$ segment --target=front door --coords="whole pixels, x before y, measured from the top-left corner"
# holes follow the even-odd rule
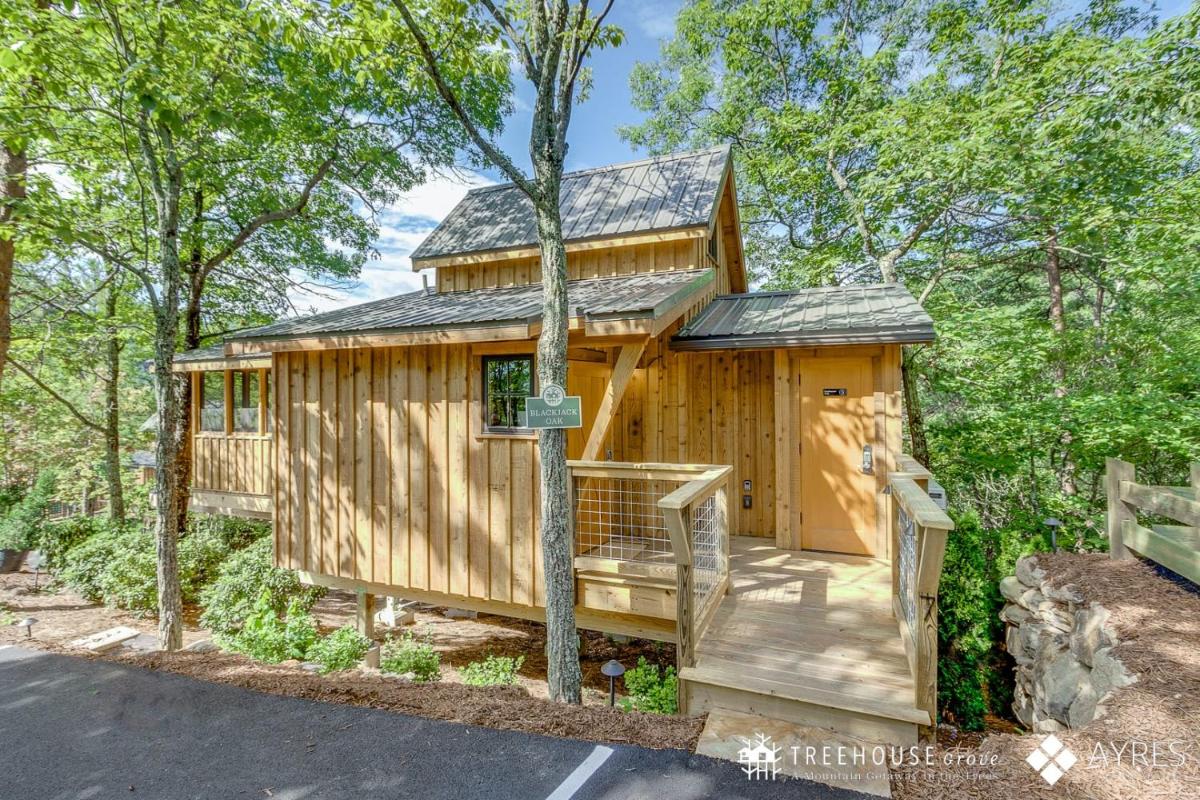
[[[872,369],[870,358],[801,358],[793,361],[799,402],[799,443],[793,455],[798,455],[799,469],[792,472],[799,477],[798,507],[793,503],[792,531],[800,530],[799,540],[802,549],[861,555],[874,555],[876,515],[874,497],[875,477],[863,472],[864,446],[874,444]]]

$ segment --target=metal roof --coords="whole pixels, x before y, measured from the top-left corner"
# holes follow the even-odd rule
[[[707,225],[719,197],[722,177],[729,159],[728,146],[713,149],[658,157],[570,173],[563,176],[560,204],[564,240],[572,241]],[[532,206],[526,195],[512,183],[472,189],[411,255],[413,261],[468,253],[536,246],[538,239]]]
[[[423,290],[306,317],[283,320],[263,327],[242,331],[230,337],[230,341],[298,338],[334,334],[400,332],[500,325],[505,323],[535,321],[540,318],[542,309],[542,286],[535,284],[440,293]],[[568,281],[569,316],[575,317],[624,319],[651,316],[712,279],[711,269],[661,272]]]
[[[196,348],[191,350],[180,352],[175,355],[174,361],[178,363],[183,363],[201,361],[216,361],[226,359],[223,343],[206,347]]]
[[[673,337],[672,347],[679,350],[802,346],[871,343],[901,343],[928,342],[934,339],[933,321],[907,290],[899,283],[829,287],[779,292],[761,292],[718,297]]]

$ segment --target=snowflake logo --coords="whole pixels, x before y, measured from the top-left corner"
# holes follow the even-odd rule
[[[779,770],[780,754],[781,748],[773,744],[771,737],[757,732],[752,739],[743,739],[745,746],[738,751],[738,761],[749,780],[762,779],[774,780]]]
[[[1044,738],[1038,747],[1026,758],[1026,762],[1051,786],[1055,785],[1062,776],[1073,766],[1077,763],[1078,759],[1055,735],[1051,734]]]

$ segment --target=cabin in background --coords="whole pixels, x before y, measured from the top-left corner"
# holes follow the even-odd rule
[[[933,339],[932,321],[901,285],[748,293],[730,152],[722,147],[572,173],[563,178],[562,209],[568,259],[569,339],[567,392],[582,397],[583,427],[568,434],[575,547],[577,620],[585,628],[672,641],[679,647],[681,704],[691,713],[727,707],[894,741],[912,741],[934,714],[937,580],[948,520],[924,491],[930,475],[901,453],[900,347]],[[541,308],[540,265],[531,208],[515,186],[472,190],[413,254],[414,269],[433,271],[434,288],[239,333],[216,348],[183,354],[176,368],[193,374],[193,507],[273,518],[276,562],[312,583],[532,619],[544,618],[537,436],[524,425],[525,398],[538,394],[535,363]]]

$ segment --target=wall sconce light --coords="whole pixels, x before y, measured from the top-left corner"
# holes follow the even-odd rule
[[[862,472],[865,474],[873,474],[873,452],[872,447],[869,443],[863,446],[862,455]]]

